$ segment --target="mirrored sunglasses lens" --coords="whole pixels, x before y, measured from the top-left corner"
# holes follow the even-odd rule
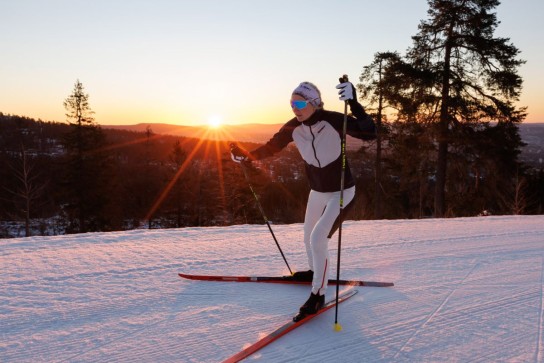
[[[296,108],[298,109],[302,109],[306,107],[308,103],[307,101],[293,101],[292,103],[291,101],[291,106]]]

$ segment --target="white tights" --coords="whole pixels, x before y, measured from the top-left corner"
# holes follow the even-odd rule
[[[321,295],[325,294],[328,283],[328,273],[330,265],[328,246],[329,239],[328,236],[340,211],[340,191],[336,192],[324,193],[311,190],[307,205],[304,224],[304,241],[307,253],[309,266],[314,272],[312,284],[312,293]],[[344,190],[344,201],[343,206],[344,208],[352,201],[355,194],[355,186]]]

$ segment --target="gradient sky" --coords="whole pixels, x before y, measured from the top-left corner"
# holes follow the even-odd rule
[[[369,64],[377,51],[397,51],[404,55],[421,20],[427,18],[427,0],[276,0],[272,1],[244,0],[0,0],[0,112],[61,122],[65,121],[63,102],[70,94],[77,79],[82,82],[90,98],[96,121],[101,124],[131,124],[143,122],[159,122],[188,125],[205,124],[211,118],[220,118],[226,123],[282,123],[292,117],[289,101],[292,90],[302,81],[315,82],[322,91],[326,109],[343,111],[343,103],[337,99],[335,86],[340,75],[346,73],[356,82],[364,66]],[[544,79],[544,59],[543,0],[504,0],[496,10],[500,23],[495,36],[507,37],[522,51],[521,58],[528,62],[519,69],[524,81],[524,91],[519,105],[529,106],[527,122],[544,122],[544,103],[542,99]]]

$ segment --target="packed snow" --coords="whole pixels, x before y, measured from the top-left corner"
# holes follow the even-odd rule
[[[265,224],[226,227],[149,230],[0,240],[0,362],[221,362],[291,318],[309,295],[309,286],[181,280],[177,273],[239,275],[281,275],[289,272]],[[334,309],[319,316],[245,360],[252,362],[544,362],[543,290],[544,274],[544,216],[501,216],[472,218],[411,220],[346,221],[343,229],[341,278],[394,282],[394,288],[358,287],[359,293],[339,306],[339,322],[344,330],[334,331]],[[307,270],[301,224],[272,226],[293,270]],[[336,261],[337,235],[330,244],[332,258]],[[334,298],[335,286],[329,286],[327,298]]]

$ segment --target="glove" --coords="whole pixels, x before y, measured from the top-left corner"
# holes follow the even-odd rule
[[[338,92],[340,96],[339,99],[343,101],[346,101],[356,99],[356,93],[355,88],[351,82],[345,82],[337,85],[336,88],[340,90],[339,92]]]
[[[248,162],[250,154],[246,151],[240,148],[236,145],[234,144],[230,144],[231,150],[231,159],[236,162],[239,163],[244,162]]]

